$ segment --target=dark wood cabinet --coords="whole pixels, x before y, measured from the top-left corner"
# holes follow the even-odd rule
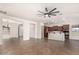
[[[44,29],[44,38],[48,38],[48,27],[45,26]]]
[[[63,25],[63,30],[65,37],[65,39],[69,39],[69,25]]]
[[[69,31],[69,25],[63,25],[63,31]]]

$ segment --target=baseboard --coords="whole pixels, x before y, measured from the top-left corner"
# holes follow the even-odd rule
[[[79,40],[79,39],[69,39],[72,40]]]
[[[30,37],[30,39],[36,39],[41,40],[43,38],[36,38]]]

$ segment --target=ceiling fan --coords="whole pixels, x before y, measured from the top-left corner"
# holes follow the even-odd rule
[[[42,13],[37,15],[40,15],[46,17],[46,16],[51,17],[52,16],[56,16],[56,13],[59,13],[61,11],[54,11],[58,8],[55,8],[49,11],[46,7],[45,10],[45,12],[39,11],[38,12]]]

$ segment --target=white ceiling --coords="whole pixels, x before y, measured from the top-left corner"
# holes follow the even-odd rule
[[[63,14],[61,15],[55,16],[49,19],[60,19],[61,18],[62,20],[63,16],[70,16],[68,17],[72,16],[76,16],[79,17],[79,4],[76,3],[72,4],[74,3],[67,4],[69,3],[62,3],[64,4],[60,3],[30,3],[32,4],[28,3],[24,4],[25,3],[18,3],[20,4],[16,3],[18,4],[12,3],[3,3],[1,4],[0,5],[0,10],[6,11],[8,15],[15,17],[23,18],[23,19],[36,21],[41,22],[45,22],[46,18],[47,19],[49,18],[40,17],[36,14],[39,14],[38,10],[44,11],[45,6],[46,7],[50,10],[54,8],[58,8],[56,9],[58,10]]]

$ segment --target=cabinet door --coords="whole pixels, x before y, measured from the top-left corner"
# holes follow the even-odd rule
[[[60,34],[60,31],[52,31],[54,32],[50,32],[48,36],[48,40],[49,39],[55,40],[64,41],[64,33],[62,31]]]
[[[56,40],[55,39],[55,33],[54,32],[50,32],[48,35],[48,39]]]

